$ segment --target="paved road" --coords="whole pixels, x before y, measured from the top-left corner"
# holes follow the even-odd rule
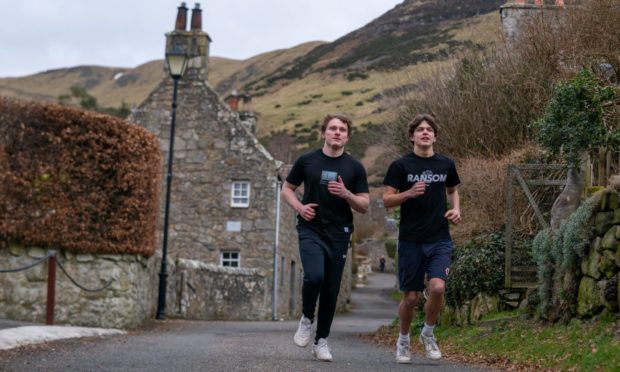
[[[375,273],[368,277],[367,285],[354,291],[352,298],[352,312],[336,317],[329,340],[335,360],[331,363],[315,361],[310,352],[310,347],[302,349],[293,345],[292,336],[297,325],[297,321],[260,322],[179,321],[175,320],[156,322],[138,331],[132,331],[125,335],[100,338],[87,338],[59,341],[0,352],[0,371],[380,371],[472,371],[481,369],[472,366],[456,365],[446,361],[432,362],[418,356],[414,356],[413,365],[399,365],[394,362],[394,350],[374,345],[357,337],[360,333],[373,332],[379,325],[388,324],[394,319],[396,304],[387,296],[394,285],[394,275]]]

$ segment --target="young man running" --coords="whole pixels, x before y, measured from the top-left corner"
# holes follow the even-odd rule
[[[296,346],[303,347],[307,346],[311,339],[315,308],[318,300],[318,318],[312,353],[320,361],[332,361],[332,354],[327,342],[334,314],[351,234],[353,230],[353,219],[351,208],[361,213],[366,213],[369,205],[369,192],[365,170],[361,163],[344,152],[351,133],[351,119],[339,113],[325,116],[321,128],[321,135],[324,140],[322,148],[303,155],[295,162],[282,188],[281,196],[298,214],[298,231],[300,255],[304,272],[302,290],[302,316],[293,339]],[[303,182],[304,186],[303,200],[299,201],[294,192]]]
[[[460,221],[460,203],[457,186],[460,182],[454,162],[450,159],[434,152],[433,146],[436,140],[438,127],[434,117],[425,114],[415,116],[409,125],[408,136],[413,146],[413,151],[392,163],[384,179],[384,189],[383,200],[386,208],[401,206],[401,216],[398,243],[398,264],[399,286],[403,294],[398,310],[400,321],[400,335],[397,341],[396,359],[398,363],[411,363],[409,332],[415,309],[424,289],[425,273],[428,279],[428,297],[425,307],[425,323],[419,338],[425,349],[426,357],[436,361],[443,356],[432,333],[444,299],[445,285],[450,268],[453,245],[449,232],[448,221],[458,225]]]

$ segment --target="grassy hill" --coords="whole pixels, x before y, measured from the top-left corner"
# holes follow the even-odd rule
[[[96,98],[102,106],[119,106],[124,102],[129,105],[137,105],[143,100],[164,76],[163,69],[163,60],[156,60],[141,65],[132,69],[97,66],[83,66],[61,69],[50,70],[33,75],[15,78],[6,78],[0,79],[0,94],[8,96],[37,100],[57,101],[59,96],[69,93],[71,86],[79,86],[85,89]]]
[[[389,121],[400,108],[399,96],[423,93],[425,80],[433,79],[433,68],[440,65],[449,65],[465,50],[482,49],[491,44],[500,33],[500,20],[497,10],[504,0],[438,0],[434,1],[406,0],[363,27],[348,34],[331,43],[313,41],[292,48],[273,51],[240,61],[217,57],[210,57],[209,82],[220,95],[227,95],[232,89],[253,95],[253,108],[259,118],[257,135],[267,146],[275,133],[285,134],[292,137],[298,151],[315,144],[318,139],[317,124],[327,112],[339,111],[351,114],[358,131],[357,142],[351,143],[351,150],[361,157],[367,141],[358,137],[369,137],[365,130]],[[0,79],[0,94],[36,100],[57,101],[59,96],[67,94],[74,85],[80,86],[97,99],[99,106],[117,107],[124,103],[130,106],[140,104],[164,76],[162,60],[155,60],[132,69],[96,66],[83,66],[52,70],[25,77]]]

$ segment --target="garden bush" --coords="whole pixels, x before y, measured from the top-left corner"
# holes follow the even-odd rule
[[[76,253],[128,253],[148,256],[154,254],[155,246],[162,162],[158,139],[145,129],[118,118],[53,104],[18,101],[0,97],[0,212],[0,238],[28,246],[63,248]]]
[[[446,300],[449,306],[457,307],[473,298],[479,293],[495,293],[503,286],[504,272],[504,238],[502,232],[490,232],[477,235],[466,243],[455,247],[450,274],[446,286]]]

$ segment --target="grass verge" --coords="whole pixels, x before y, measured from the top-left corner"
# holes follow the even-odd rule
[[[518,371],[620,371],[620,317],[601,319],[594,321],[583,321],[575,319],[568,324],[544,324],[536,321],[525,319],[517,313],[496,313],[484,318],[479,324],[464,327],[448,326],[437,327],[435,333],[445,358],[449,360],[472,364],[481,364],[505,370]],[[374,342],[392,348],[398,335],[398,325],[395,321],[391,326],[382,327],[368,338]],[[412,349],[420,355],[423,351],[417,342],[412,342]],[[420,332],[416,321],[410,333],[416,335]]]

